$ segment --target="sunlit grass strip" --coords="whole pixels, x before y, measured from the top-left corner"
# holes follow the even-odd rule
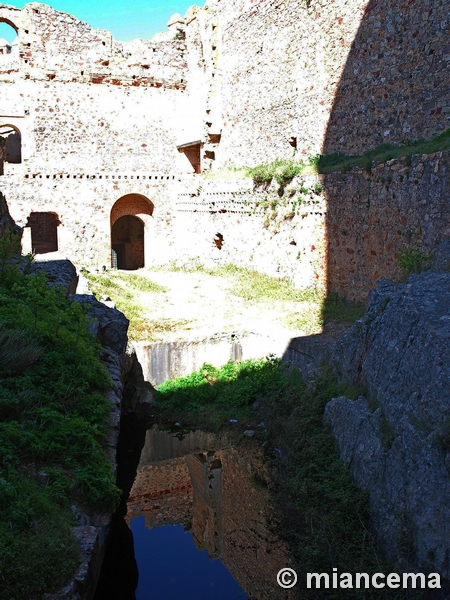
[[[166,321],[159,323],[145,317],[145,309],[141,293],[165,294],[167,289],[144,276],[132,273],[126,273],[118,270],[103,274],[93,274],[85,271],[84,275],[88,279],[92,292],[99,298],[103,295],[108,295],[115,303],[117,307],[130,321],[128,332],[129,339],[135,341],[156,341],[155,333],[170,331],[175,327],[175,323]]]
[[[282,382],[283,376],[277,359],[269,357],[261,360],[247,360],[240,363],[229,363],[220,368],[205,364],[199,371],[189,376],[167,381],[158,388],[156,399],[156,406],[159,414],[172,420],[192,423],[199,422],[214,429],[226,424],[232,419],[244,421],[250,417],[252,405],[261,395],[275,391]]]

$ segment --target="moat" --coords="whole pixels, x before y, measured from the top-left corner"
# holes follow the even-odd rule
[[[127,539],[128,557],[121,566],[122,573],[113,573],[121,582],[120,588],[104,590],[100,584],[96,600],[120,598],[124,600],[161,600],[178,597],[199,600],[213,597],[218,600],[244,599],[291,598],[276,582],[276,572],[290,563],[286,546],[276,535],[277,523],[269,499],[270,473],[265,463],[261,446],[256,442],[223,434],[214,435],[200,430],[177,436],[164,433],[155,427],[147,431],[136,477],[128,499],[125,519],[118,517],[115,524],[123,539]]]

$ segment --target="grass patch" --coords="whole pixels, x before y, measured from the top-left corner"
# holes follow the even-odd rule
[[[106,437],[110,406],[104,392],[112,383],[99,357],[100,348],[88,331],[89,322],[80,305],[67,299],[63,288],[55,287],[49,288],[44,274],[25,276],[16,266],[4,263],[0,275],[0,337],[2,341],[0,353],[2,361],[0,385],[0,563],[1,597],[9,600],[40,599],[44,593],[54,591],[70,577],[79,561],[78,549],[70,528],[74,521],[68,505],[75,502],[97,511],[114,510],[119,494],[107,455]],[[8,250],[0,241],[0,253],[7,254]]]
[[[225,168],[225,167],[213,172],[209,172],[205,175],[205,179],[214,180],[230,180],[243,178],[248,176],[246,168],[239,168],[231,167]]]
[[[363,316],[366,312],[366,308],[364,304],[360,302],[351,302],[335,293],[331,293],[323,300],[322,307],[322,317],[325,322],[343,322],[351,324]]]
[[[409,158],[415,154],[431,154],[435,152],[450,150],[450,128],[443,133],[435,135],[429,140],[420,139],[415,141],[406,140],[400,145],[384,143],[360,155],[346,155],[342,153],[310,156],[307,162],[279,159],[269,163],[259,165],[255,167],[246,167],[245,172],[246,176],[253,178],[255,184],[258,185],[270,183],[274,178],[282,188],[297,175],[318,174],[325,174],[338,171],[347,172],[353,167],[361,167],[369,172],[373,163],[384,163],[393,159]],[[320,185],[316,184],[315,194],[320,194],[322,190]]]
[[[215,430],[228,423],[232,419],[236,419],[240,422],[244,422],[251,418],[252,410],[252,405],[261,395],[275,391],[282,381],[282,374],[277,360],[270,357],[255,361],[249,360],[238,363],[229,363],[219,369],[206,364],[197,372],[189,376],[167,381],[158,388],[156,398],[156,409],[162,418],[185,423],[201,424]]]
[[[310,288],[302,289],[295,288],[290,280],[286,278],[278,278],[267,275],[251,269],[242,268],[231,264],[229,264],[207,271],[210,275],[214,276],[229,277],[233,277],[233,286],[231,290],[233,294],[248,301],[263,300],[278,300],[288,302],[317,302],[320,297],[319,293],[315,290]]]
[[[258,431],[257,438],[266,440],[266,449],[277,448],[278,453],[271,452],[266,456],[272,465],[275,479],[267,490],[283,512],[282,533],[287,538],[296,562],[302,599],[341,598],[339,590],[307,590],[305,578],[306,572],[331,572],[334,566],[340,572],[392,572],[392,568],[386,566],[379,559],[375,540],[371,532],[367,496],[356,487],[339,457],[338,449],[329,427],[323,423],[324,406],[333,397],[343,395],[356,399],[361,391],[338,383],[333,375],[326,371],[323,376],[316,380],[314,388],[306,388],[298,371],[286,372],[278,360],[269,358],[265,360],[249,361],[236,365],[230,363],[220,370],[206,365],[199,372],[187,377],[167,382],[158,389],[156,409],[163,418],[173,421],[183,418],[183,425],[193,424],[216,429],[234,417],[245,427],[249,423],[257,423],[263,418],[266,429]],[[364,598],[385,598],[382,590],[364,590]],[[362,598],[361,591],[348,589],[345,597]],[[388,596],[397,599],[406,598],[404,591]],[[258,409],[253,408],[254,400],[258,400]]]
[[[294,330],[299,330],[307,335],[319,333],[323,324],[321,304],[319,303],[311,304],[306,302],[301,305],[301,309],[297,312],[287,315],[283,321],[286,326]]]
[[[172,330],[176,325],[168,322],[160,323],[146,317],[144,308],[146,303],[142,295],[146,293],[157,294],[165,294],[167,289],[144,276],[138,274],[125,272],[117,270],[102,274],[93,274],[85,271],[84,275],[88,280],[93,294],[98,298],[104,295],[110,296],[120,311],[124,313],[130,321],[128,332],[129,339],[137,341],[155,341],[155,333]]]
[[[290,182],[294,177],[302,173],[304,167],[304,163],[295,163],[293,160],[277,159],[270,163],[257,165],[257,166],[247,168],[247,176],[251,177],[256,184],[270,183],[274,178],[280,186],[283,186]]]
[[[424,254],[420,246],[410,246],[401,249],[398,253],[398,263],[403,272],[406,276],[415,273],[420,273],[426,270],[430,267],[431,260],[431,256]]]
[[[356,399],[360,391],[338,383],[331,372],[325,371],[312,388],[306,388],[298,372],[294,371],[286,377],[285,385],[276,394],[267,399],[266,405],[269,441],[280,449],[284,458],[277,458],[277,500],[284,508],[285,518],[283,528],[298,565],[299,582],[302,598],[341,598],[343,593],[338,590],[306,590],[305,572],[327,572],[331,574],[334,566],[340,572],[389,572],[393,569],[383,564],[378,555],[376,541],[371,532],[367,496],[357,488],[340,459],[338,449],[329,427],[323,421],[324,407],[330,398],[342,395]],[[365,590],[362,597],[360,590],[347,589],[345,595],[349,598],[385,598],[381,590]],[[394,592],[388,597],[405,598],[406,594],[402,590],[398,595]]]
[[[430,154],[439,151],[443,151],[450,150],[450,129],[435,136],[429,140],[420,139],[415,141],[405,140],[403,144],[399,145],[395,145],[387,143],[382,144],[360,155],[346,155],[339,153],[321,156],[317,162],[317,172],[322,173],[328,173],[336,171],[340,171],[344,172],[357,165],[369,171],[373,162],[382,163],[393,159],[408,158],[415,154]]]

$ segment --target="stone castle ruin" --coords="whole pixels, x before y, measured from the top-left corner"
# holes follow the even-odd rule
[[[149,40],[118,42],[107,31],[94,29],[70,15],[33,1],[21,9],[0,3],[0,21],[13,27],[18,35],[13,45],[0,41],[0,125],[1,147],[0,186],[15,221],[24,228],[23,250],[41,253],[59,251],[77,263],[100,269],[133,269],[160,263],[197,258],[207,263],[234,262],[273,274],[288,276],[299,285],[323,284],[328,290],[362,300],[379,276],[396,276],[398,250],[419,245],[427,253],[450,235],[449,192],[450,158],[447,151],[374,165],[370,173],[356,167],[349,172],[299,177],[282,191],[276,185],[255,187],[250,178],[228,177],[232,170],[278,159],[306,159],[317,154],[358,154],[386,142],[400,145],[406,140],[427,139],[446,130],[450,116],[450,88],[448,79],[450,14],[443,0],[285,0],[209,0],[203,8],[192,6],[184,16],[173,15],[166,31]],[[301,189],[305,190],[301,207],[289,210]]]

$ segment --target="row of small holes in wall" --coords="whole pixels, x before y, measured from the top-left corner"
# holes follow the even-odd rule
[[[248,195],[254,193],[252,192],[244,191],[240,192],[228,191],[224,191],[220,192],[208,192],[201,194],[204,195],[208,196],[227,195]],[[180,193],[179,196],[192,197],[197,195],[198,194]],[[234,199],[231,200],[234,201]]]
[[[165,175],[156,176],[148,175],[138,176],[131,175],[133,176],[124,175],[126,176],[118,175],[119,176],[114,175],[108,176],[110,175],[82,175],[84,174],[76,175],[71,175],[69,174],[65,175],[61,174],[45,175],[40,175],[33,174],[31,178],[38,178],[40,179],[44,178],[51,179],[49,178],[57,179],[70,178],[77,179],[75,178],[84,179],[82,178],[91,179],[109,179],[111,176],[111,179],[123,179],[127,180],[129,177],[131,180],[135,179],[139,180],[140,179],[146,180],[145,179],[166,180],[175,179],[175,176]],[[30,174],[25,174],[25,178],[30,178]]]

